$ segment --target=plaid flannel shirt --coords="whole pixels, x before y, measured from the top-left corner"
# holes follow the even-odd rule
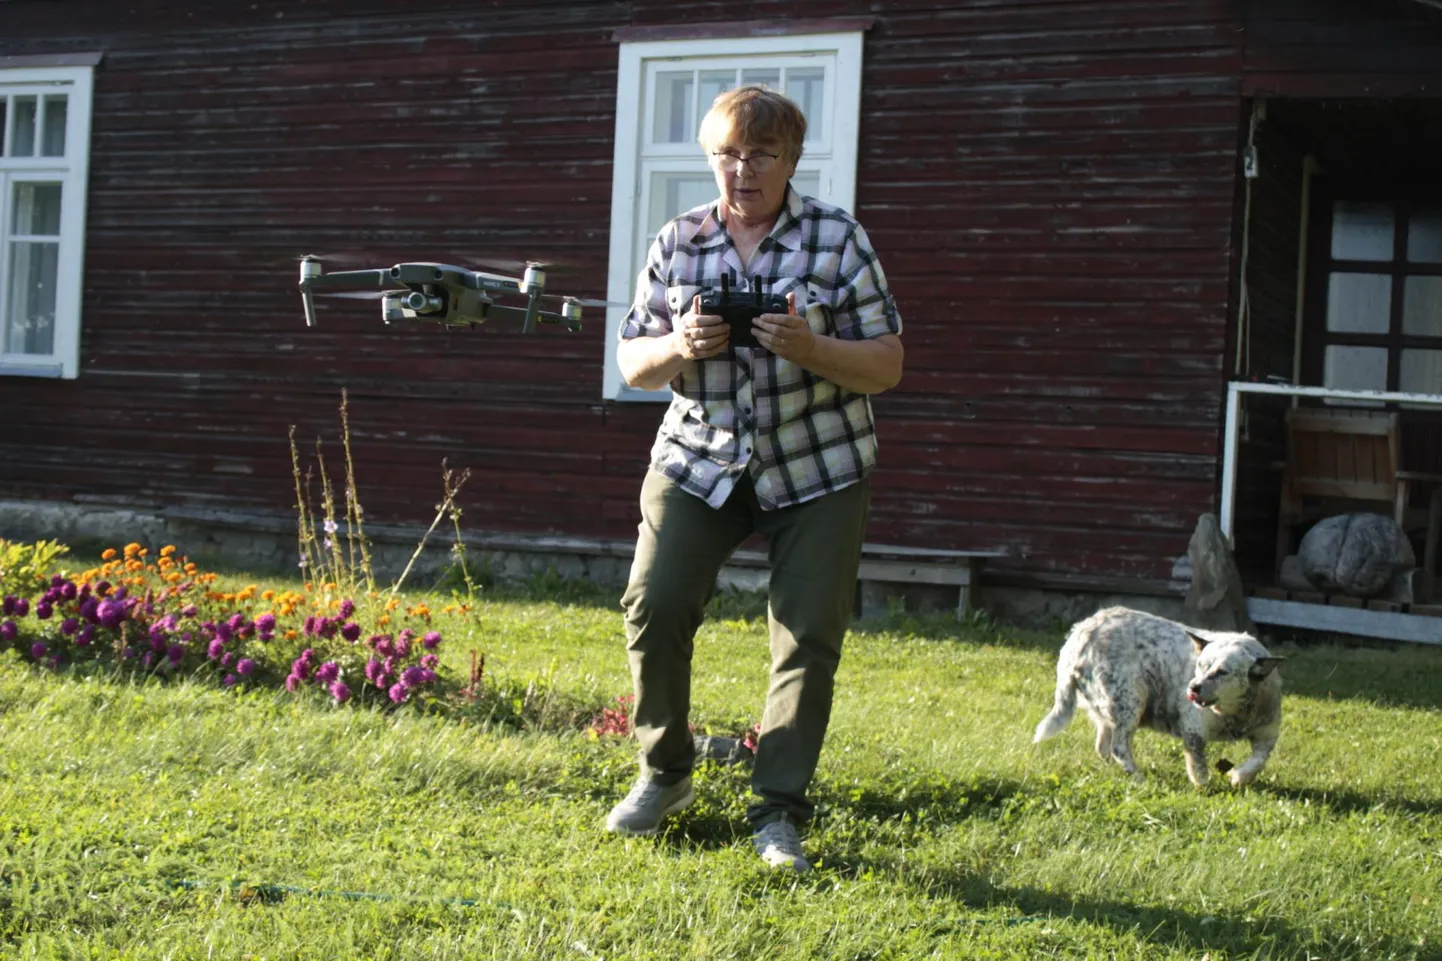
[[[770,510],[795,505],[855,483],[867,475],[876,461],[877,443],[869,396],[837,385],[759,347],[741,348],[686,365],[670,384],[674,394],[652,449],[652,466],[715,508],[724,504],[741,475],[749,469],[761,508]],[[700,206],[672,220],[659,232],[637,281],[636,298],[619,331],[620,339],[665,335],[690,308],[695,294],[718,287],[724,271],[732,281],[732,289],[783,295],[795,291],[797,309],[815,333],[851,341],[901,333],[901,322],[881,267],[862,227],[845,210],[799,195],[790,187],[775,226],[745,266],[717,214],[717,202]]]

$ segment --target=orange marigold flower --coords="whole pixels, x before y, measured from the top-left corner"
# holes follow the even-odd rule
[[[108,561],[112,560],[117,557],[117,551],[112,548],[108,548],[103,552],[101,556],[103,560]]]
[[[126,557],[130,557],[143,549],[139,543],[133,542],[128,544],[124,548],[124,553]]]
[[[162,547],[160,553],[162,557],[168,557],[175,553],[176,549],[174,545],[167,545]]]
[[[268,602],[275,600],[276,596],[275,592],[272,590],[265,590],[261,595],[262,599]]]
[[[391,621],[389,614],[382,614],[377,619],[377,624],[380,626],[387,626]]]
[[[297,639],[299,635],[297,631],[293,629],[287,629],[284,634],[284,638],[287,640],[293,640]]]

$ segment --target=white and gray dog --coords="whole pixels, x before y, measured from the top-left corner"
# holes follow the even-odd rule
[[[1059,655],[1054,708],[1036,727],[1035,743],[1059,733],[1070,721],[1079,696],[1097,728],[1096,751],[1104,759],[1115,759],[1132,776],[1141,778],[1131,752],[1135,730],[1144,725],[1182,739],[1189,779],[1200,788],[1209,779],[1204,748],[1207,741],[1249,739],[1252,756],[1227,774],[1234,788],[1251,784],[1266,763],[1279,737],[1281,717],[1281,679],[1275,668],[1280,661],[1248,634],[1192,629],[1165,618],[1121,607],[1110,607],[1074,625]]]

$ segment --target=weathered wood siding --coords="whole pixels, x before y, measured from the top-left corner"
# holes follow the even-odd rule
[[[473,528],[624,537],[634,533],[635,499],[659,409],[600,402],[604,326],[597,316],[582,335],[382,328],[371,305],[327,306],[317,330],[304,329],[293,284],[298,253],[362,250],[375,262],[533,257],[577,263],[567,293],[604,293],[615,102],[616,26],[786,18],[796,10],[786,2],[386,2],[367,0],[201,5],[60,0],[0,5],[0,54],[104,50],[96,88],[82,376],[73,382],[0,379],[0,494],[285,511],[294,499],[286,427],[296,423],[301,440],[336,436],[338,392],[347,386],[360,495],[371,517],[426,522],[439,493],[441,458],[472,469],[464,517]],[[1009,547],[1016,555],[998,571],[1077,585],[1165,580],[1201,511],[1214,509],[1229,311],[1242,65],[1241,12],[1228,1],[934,2],[810,4],[806,17],[873,15],[865,52],[857,213],[879,249],[907,324],[908,373],[899,389],[875,399],[883,443],[871,537],[935,547]]]

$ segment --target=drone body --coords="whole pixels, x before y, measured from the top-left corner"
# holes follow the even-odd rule
[[[516,278],[444,264],[423,262],[400,263],[388,268],[324,273],[321,258],[309,254],[300,260],[300,286],[307,325],[315,326],[314,294],[371,297],[382,300],[382,318],[387,324],[402,320],[425,320],[449,326],[473,327],[492,319],[520,320],[523,333],[532,333],[538,323],[555,323],[574,331],[580,329],[581,308],[587,301],[565,296],[560,312],[541,310],[540,299],[546,295],[546,273],[539,264],[528,264],[523,276]],[[527,298],[524,306],[496,303],[497,296],[518,295]]]

